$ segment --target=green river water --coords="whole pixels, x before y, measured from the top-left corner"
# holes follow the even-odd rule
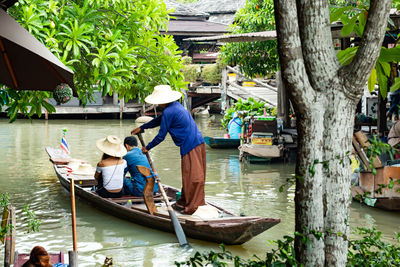
[[[72,250],[70,196],[61,188],[44,148],[48,146],[59,147],[63,128],[68,128],[67,137],[72,157],[86,160],[95,167],[102,154],[95,148],[95,141],[110,134],[124,138],[132,129],[136,127],[133,120],[35,120],[31,122],[27,120],[19,120],[11,124],[3,118],[0,122],[0,192],[7,192],[11,194],[11,200],[17,210],[17,239],[16,250],[27,253],[34,245],[41,245],[51,252]],[[281,238],[285,235],[292,233],[294,228],[294,188],[290,188],[280,193],[279,188],[294,171],[294,164],[255,164],[239,163],[237,150],[218,150],[207,148],[207,166],[206,199],[234,212],[249,215],[280,218],[281,223],[242,245],[226,247],[234,254],[249,258],[255,254],[262,258],[266,250],[270,249],[269,241]],[[114,266],[174,266],[174,260],[185,260],[192,252],[181,250],[174,235],[131,223],[102,212],[87,204],[77,201],[77,230],[79,257],[79,266],[101,266],[106,256],[114,258]],[[387,212],[363,206],[357,203],[352,203],[350,225],[353,230],[358,226],[374,227],[383,232],[384,240],[393,241],[394,232],[400,232],[400,213]],[[168,135],[164,142],[150,152],[163,183],[177,187],[181,186],[179,150]],[[22,209],[27,203],[42,222],[39,233],[26,233],[22,219]],[[206,118],[195,120],[204,136],[222,136],[219,123]],[[188,239],[195,250],[209,250],[218,248],[218,244]],[[145,132],[145,141],[149,142],[158,132],[154,128]],[[4,247],[0,245],[0,262],[4,261]]]

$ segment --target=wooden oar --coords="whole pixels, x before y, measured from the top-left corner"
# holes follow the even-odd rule
[[[172,222],[178,240],[181,247],[190,247],[190,246],[186,238],[185,234],[179,221],[177,217],[170,204],[169,200],[161,183],[159,178],[157,178],[156,181],[158,185],[164,201],[167,206],[167,209]],[[147,168],[143,169],[142,166],[137,166],[137,167],[139,171],[140,172],[147,177],[151,175],[151,171]],[[156,173],[152,161],[148,152],[145,152],[146,156],[154,173],[155,175]],[[146,146],[145,144],[141,133],[137,133],[138,136],[142,146],[144,147]],[[145,174],[141,172],[141,170],[146,173]]]

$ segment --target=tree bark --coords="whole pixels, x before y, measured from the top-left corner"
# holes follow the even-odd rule
[[[330,29],[328,0],[274,0],[279,54],[283,81],[287,87],[298,119],[298,132],[299,140],[296,164],[295,227],[298,234],[295,238],[296,257],[303,266],[345,266],[347,261],[348,214],[350,198],[350,169],[348,155],[351,150],[355,109],[369,75],[378,57],[391,4],[390,0],[372,0],[366,25],[359,49],[351,64],[345,67],[340,66],[334,50]]]

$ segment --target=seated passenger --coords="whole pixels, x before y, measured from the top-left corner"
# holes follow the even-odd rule
[[[97,140],[96,145],[98,149],[104,153],[101,161],[97,165],[96,171],[94,177],[98,180],[98,185],[96,191],[99,195],[105,198],[115,198],[120,197],[124,194],[123,187],[124,171],[126,167],[126,161],[122,158],[127,152],[121,141],[118,137],[112,136],[108,136],[108,137]]]
[[[29,260],[22,265],[22,267],[37,267],[35,266],[42,267],[51,267],[52,265],[50,262],[50,257],[48,253],[43,247],[39,246],[36,246],[31,250]]]
[[[124,146],[128,152],[124,157],[127,163],[127,167],[125,170],[125,175],[129,171],[131,178],[124,178],[124,190],[125,194],[129,194],[133,196],[143,196],[143,192],[146,182],[146,178],[137,170],[136,166],[139,165],[144,166],[151,169],[150,165],[146,157],[142,152],[140,148],[137,147],[137,139],[133,136],[129,136],[124,139]],[[154,193],[158,192],[158,187],[157,182],[154,186]]]

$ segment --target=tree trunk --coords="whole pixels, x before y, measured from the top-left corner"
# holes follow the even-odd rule
[[[323,192],[322,165],[314,163],[315,159],[323,159],[323,148],[322,150],[324,128],[323,126],[324,104],[325,101],[318,101],[311,108],[307,114],[298,114],[297,119],[298,141],[296,167],[295,221],[295,231],[302,234],[302,236],[295,236],[295,242],[296,254],[301,262],[306,266],[320,266],[324,261],[324,244],[322,239],[318,239],[313,235],[311,229],[322,233],[324,224],[323,217],[323,207],[322,196]],[[303,237],[308,238],[305,243]],[[309,172],[310,168],[314,170]]]
[[[351,152],[355,110],[356,108],[356,101],[349,100],[347,96],[342,93],[328,95],[328,105],[325,112],[324,127],[324,143],[323,147],[324,153],[324,160],[328,163],[324,169],[324,193],[323,197],[324,207],[325,258],[325,266],[345,266],[347,261],[347,251],[348,245],[347,241],[348,231],[348,213],[350,201],[350,164],[349,157]]]
[[[349,65],[343,67],[339,65],[333,45],[330,29],[328,2],[323,0],[275,0],[274,3],[278,40],[279,55],[283,81],[287,88],[297,116],[299,142],[296,164],[296,192],[295,199],[296,215],[295,228],[298,233],[295,237],[296,258],[304,266],[346,266],[347,258],[348,214],[350,191],[350,169],[348,157],[351,150],[355,109],[364,87],[378,56],[383,38],[391,2],[390,0],[371,0],[367,21],[357,54]]]

